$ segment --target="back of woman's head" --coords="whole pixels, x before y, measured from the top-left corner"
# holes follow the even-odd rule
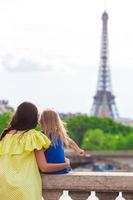
[[[38,118],[38,111],[35,105],[29,102],[23,102],[23,103],[19,105],[17,109],[15,114],[14,115],[10,124],[10,128],[12,129],[19,130],[26,130],[35,128],[37,124]]]
[[[51,135],[51,139],[53,144],[56,144],[56,141],[58,137],[59,135],[63,141],[63,142],[67,143],[65,138],[69,136],[67,135],[64,122],[62,121],[58,113],[53,109],[48,109],[50,108],[46,109],[42,112],[40,119],[40,123],[45,134],[48,135],[50,134]]]
[[[17,130],[15,131],[22,130],[29,130],[35,128],[37,124],[38,120],[38,112],[37,107],[33,104],[29,102],[24,102],[20,104],[17,109],[12,119],[8,128],[4,130],[2,134],[1,133],[1,137],[0,139],[2,139],[6,134],[8,132],[11,130]]]

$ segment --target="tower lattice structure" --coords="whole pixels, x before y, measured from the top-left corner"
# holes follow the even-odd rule
[[[119,114],[116,105],[115,100],[115,96],[113,95],[112,88],[110,71],[108,59],[108,15],[106,11],[102,14],[102,34],[101,49],[99,73],[98,78],[96,95],[94,97],[93,103],[91,111],[91,115],[96,116],[110,117],[114,119],[118,119],[119,118]]]

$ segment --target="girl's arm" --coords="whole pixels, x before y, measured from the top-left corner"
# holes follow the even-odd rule
[[[69,146],[75,151],[78,156],[84,156],[85,154],[84,150],[79,147],[76,143],[75,141],[68,137],[66,138]]]
[[[66,162],[64,163],[57,164],[47,163],[44,153],[44,149],[40,149],[42,150],[35,150],[35,155],[38,167],[42,172],[53,172],[65,169],[66,168],[69,166],[70,166],[70,162],[69,159],[66,158]]]

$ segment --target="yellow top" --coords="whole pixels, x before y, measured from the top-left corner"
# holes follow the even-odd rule
[[[40,132],[33,129],[31,130],[26,132],[22,134],[7,134],[0,142],[0,200],[41,200],[42,198],[42,192],[41,179],[35,157],[34,150],[37,149],[39,150],[43,148],[46,149],[50,146],[50,141],[45,135]]]

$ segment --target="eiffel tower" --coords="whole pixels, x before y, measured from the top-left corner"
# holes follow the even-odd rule
[[[108,63],[108,29],[107,25],[108,19],[108,15],[106,11],[104,11],[104,13],[102,15],[102,35],[101,48],[101,52],[99,72],[97,87],[96,95],[94,97],[93,104],[91,110],[91,115],[93,116],[110,117],[114,119],[119,119],[119,114],[116,105],[115,101],[115,97],[112,92],[111,78],[110,73],[110,69]]]

